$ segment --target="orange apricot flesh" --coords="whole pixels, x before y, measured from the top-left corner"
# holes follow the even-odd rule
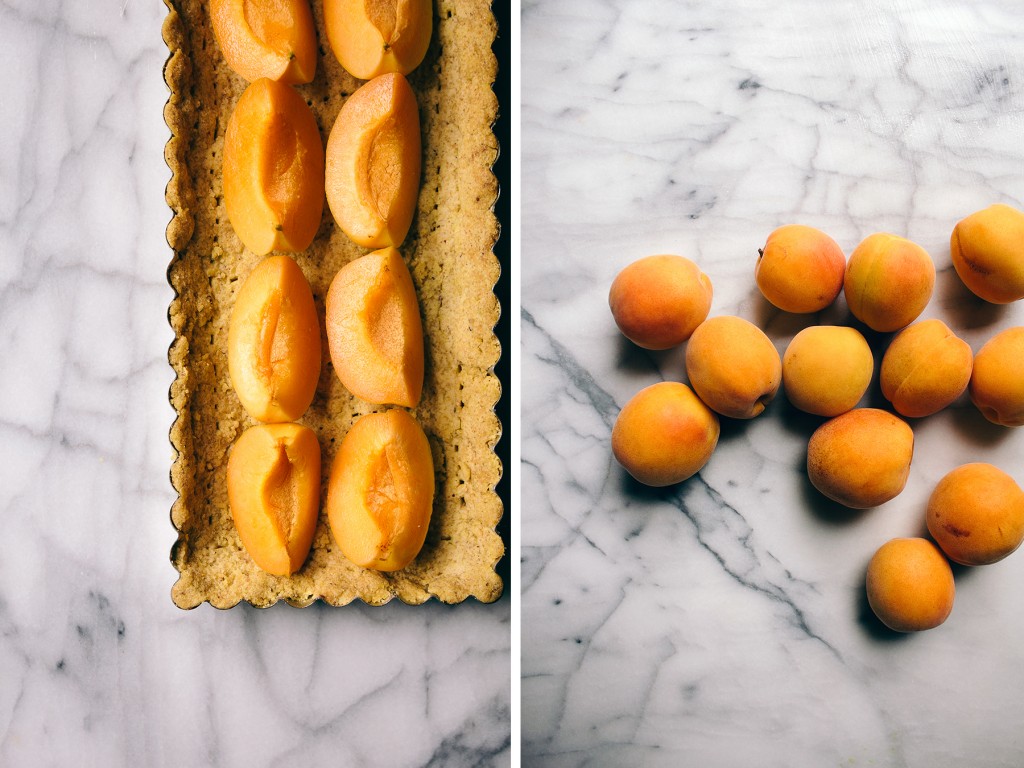
[[[310,285],[294,260],[290,256],[279,255],[264,259],[253,271],[240,288],[229,320],[228,351],[229,376],[241,403],[251,417],[264,422],[294,421],[303,415],[314,398],[321,365],[321,340],[318,317]]]
[[[244,79],[252,83],[262,77],[288,84],[311,83],[316,71],[317,49],[313,16],[308,0],[210,0],[210,12],[214,33],[227,65]]]
[[[609,305],[614,319],[621,332],[634,343],[647,349],[660,350],[677,346],[689,338],[697,327],[706,319],[712,303],[713,287],[710,280],[692,260],[672,254],[658,254],[639,259],[626,266],[614,279],[609,292]]]
[[[358,419],[347,434],[332,465],[327,500],[327,511],[332,534],[344,556],[359,567],[388,572],[404,569],[418,555],[424,543],[430,520],[435,487],[433,461],[428,440],[419,424],[404,410],[390,410],[383,413],[371,413]]]
[[[793,406],[808,413],[829,417],[838,416],[855,408],[869,387],[874,368],[874,359],[868,342],[855,328],[842,326],[815,325],[802,329],[790,342],[783,357],[782,370],[783,391]]]
[[[429,45],[432,28],[432,0],[324,0],[324,21],[330,45],[341,65],[356,78],[368,80],[386,73],[396,72],[407,75],[421,63]]]
[[[931,541],[917,537],[892,539],[881,546],[872,557],[867,569],[866,588],[869,605],[881,621],[892,630],[900,632],[916,632],[934,628],[942,624],[952,611],[955,598],[955,585],[951,568],[945,557]]]
[[[302,425],[288,424],[257,425],[246,430],[234,445],[228,458],[227,487],[230,511],[243,546],[260,568],[273,575],[288,576],[298,571],[307,558],[317,523],[320,494],[321,459],[319,443],[312,430]]]
[[[822,424],[812,435],[808,443],[807,470],[810,483],[825,496],[852,509],[865,509],[878,506],[898,496],[906,485],[913,456],[914,433],[907,423],[887,411],[871,408],[855,408]]]
[[[648,486],[663,487],[684,481],[702,469],[713,454],[720,436],[720,420],[713,410],[707,407],[687,385],[679,382],[659,382],[643,389],[631,398],[620,412],[613,427],[611,440],[613,455],[634,479]]]
[[[973,214],[958,222],[953,231],[950,243],[951,259],[956,271],[968,289],[981,298],[992,303],[1005,304],[1024,298],[1024,220],[1024,212],[1004,204],[996,204]]]
[[[299,252],[309,247],[319,227],[324,205],[324,148],[315,117],[303,98],[289,86],[265,78],[253,82],[240,97],[229,119],[224,139],[223,170],[224,203],[230,221],[238,237],[248,249],[261,256],[275,250]]]
[[[900,330],[914,321],[924,310],[932,296],[936,276],[934,262],[925,249],[908,239],[886,233],[875,233],[866,237],[852,252],[848,261],[844,281],[844,291],[849,309],[856,318],[875,331],[890,332]]]
[[[930,318],[913,324],[900,331],[892,340],[883,357],[879,377],[882,394],[893,404],[894,409],[903,416],[918,418],[934,414],[951,404],[966,390],[971,377],[973,362],[973,353],[970,345],[958,337],[940,319]]]
[[[846,265],[846,257],[839,245],[825,233],[812,227],[792,224],[779,227],[770,234],[755,266],[755,280],[764,297],[773,305],[784,311],[795,313],[813,313],[824,309],[833,303],[843,288]]]
[[[1024,326],[1015,326],[999,332],[986,342],[975,356],[968,388],[970,398],[986,419],[995,424],[1011,427],[1024,426]]]
[[[363,256],[344,266],[333,279],[326,300],[326,327],[331,360],[338,378],[352,394],[369,403],[415,407],[420,400],[424,375],[424,342],[417,297],[410,273],[398,251],[388,247]]]
[[[702,322],[692,334],[686,348],[685,365],[690,384],[698,396],[707,406],[721,415],[732,418],[749,419],[760,415],[775,397],[782,379],[782,365],[780,357],[771,339],[753,323],[736,316],[718,316]]]
[[[928,530],[948,557],[958,563],[971,566],[991,564],[1000,561],[1018,549],[1024,540],[1024,492],[1010,475],[990,464],[978,462],[963,465],[951,471],[940,480],[929,499],[926,516]]]
[[[331,130],[326,149],[326,195],[328,204],[338,226],[354,243],[367,248],[397,247],[404,241],[412,222],[418,195],[422,161],[419,114],[415,96],[407,80],[401,74],[391,73],[377,77],[357,89],[344,104]]]

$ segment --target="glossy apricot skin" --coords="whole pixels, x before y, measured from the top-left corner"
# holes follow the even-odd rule
[[[955,585],[951,567],[946,559],[933,543],[924,538],[896,538],[885,543],[874,554],[867,567],[866,586],[868,602],[876,616],[889,628],[898,632],[924,631],[941,625],[951,613],[955,598]]]
[[[1000,561],[1018,549],[1024,539],[1024,491],[1010,475],[993,465],[979,462],[962,465],[951,471],[940,480],[929,498],[926,517],[929,532],[948,557],[955,562],[970,566],[985,565]]]
[[[613,427],[611,440],[613,455],[634,479],[648,486],[661,487],[682,482],[697,473],[710,459],[720,436],[719,417],[701,401],[687,385],[677,382],[660,382],[643,389],[631,398],[620,412]]]
[[[359,418],[346,435],[332,465],[327,498],[327,513],[333,537],[345,558],[363,568],[388,572],[402,570],[416,558],[423,546],[430,522],[435,486],[433,463],[429,442],[418,422],[406,411],[394,409],[381,413],[370,413]]]
[[[339,62],[350,74],[359,79],[368,80],[383,74],[395,72],[407,75],[421,63],[428,49],[432,31],[433,13],[432,0],[324,0],[324,21],[330,45]]]
[[[968,389],[970,398],[986,419],[995,424],[1011,427],[1024,426],[1024,327],[1016,326],[1001,331],[986,342],[976,354]]]
[[[317,47],[314,20],[308,0],[210,0],[209,10],[214,33],[226,62],[240,76],[251,83],[265,77],[286,84],[300,84],[312,82],[315,74],[317,61]]]
[[[827,234],[812,227],[794,224],[780,227],[773,231],[760,251],[755,268],[755,280],[764,297],[777,308],[793,313],[813,313],[824,309],[834,302],[843,288],[846,258],[840,246]]]
[[[808,477],[814,487],[828,498],[852,509],[866,509],[880,505],[896,497],[906,486],[913,455],[914,433],[906,422],[886,411],[870,408],[857,408],[825,422],[812,435],[808,443],[807,466]]]
[[[228,343],[228,365],[231,382],[244,408],[254,419],[264,422],[285,422],[300,419],[313,400],[320,372],[322,347],[318,316],[311,288],[297,263],[288,255],[267,257],[252,271],[238,292],[229,320]]]
[[[319,509],[321,468],[320,446],[312,430],[302,425],[287,423],[258,425],[248,428],[236,441],[228,457],[227,488],[230,511],[243,546],[260,568],[274,576],[288,576],[300,570],[308,555],[316,527]]]
[[[689,338],[698,325],[706,319],[711,306],[713,291],[711,281],[692,260],[677,255],[659,254],[638,259],[622,269],[614,279],[609,292],[609,307],[618,328],[630,341],[645,349],[662,350],[677,346]]]
[[[357,245],[375,249],[401,245],[409,231],[416,208],[422,164],[419,114],[415,94],[403,75],[391,73],[374,78],[356,90],[343,105],[329,135],[326,152],[326,195],[329,207],[339,228]]]
[[[259,256],[274,251],[301,252],[310,246],[320,225],[324,201],[324,148],[315,117],[306,102],[292,87],[265,78],[253,82],[240,97],[229,119],[224,139],[223,160],[224,205],[233,228],[244,245]]]
[[[970,346],[951,331],[940,319],[929,319],[912,324],[898,333],[892,340],[883,357],[879,379],[883,395],[892,403],[895,410],[903,416],[919,418],[934,414],[951,404],[966,390],[972,373],[973,353]]]
[[[360,257],[342,267],[332,281],[326,300],[326,329],[331,360],[338,378],[351,393],[368,403],[415,407],[420,400],[424,376],[424,341],[417,297],[411,274],[396,248],[388,247]]]
[[[707,320],[697,327],[688,342],[685,357],[686,369],[690,384],[703,402],[720,415],[740,419],[749,419],[760,415],[775,396],[781,383],[782,371],[781,359],[772,341],[756,325],[736,316],[718,316]]]
[[[951,235],[951,259],[957,273],[968,289],[981,298],[991,303],[1004,304],[1024,298],[1024,213],[1008,205],[996,204],[973,214],[958,222]]]
[[[886,233],[875,233],[865,238],[850,255],[844,279],[844,290],[848,307],[853,315],[875,331],[892,332],[906,327],[922,313],[932,296],[935,280],[935,267],[930,255],[919,245],[905,238]]]

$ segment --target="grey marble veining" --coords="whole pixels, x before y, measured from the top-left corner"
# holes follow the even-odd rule
[[[222,613],[206,606],[184,613],[171,604],[171,504],[168,388],[173,377],[165,355],[173,336],[165,315],[172,295],[164,274],[171,255],[163,236],[170,214],[162,195],[169,176],[162,152],[169,133],[163,122],[165,49],[159,33],[166,9],[158,0],[83,2],[1,0],[0,7],[0,336],[0,766],[424,766],[508,765],[510,761],[510,600],[482,604],[291,609],[283,604],[261,612],[243,605]]]
[[[1024,482],[1024,431],[989,426],[965,398],[936,416],[914,421],[915,456],[906,490],[881,508],[854,514],[827,502],[809,485],[804,468],[807,439],[820,420],[798,413],[781,393],[762,418],[724,423],[719,447],[699,476],[671,489],[649,490],[630,480],[610,455],[609,434],[619,410],[636,391],[661,379],[685,380],[681,350],[647,353],[621,338],[609,314],[606,295],[615,273],[634,259],[654,253],[679,253],[695,260],[714,282],[713,314],[738,314],[763,326],[781,353],[794,334],[810,323],[850,323],[843,301],[815,317],[778,313],[761,298],[752,277],[758,246],[780,224],[799,222],[823,228],[849,252],[868,233],[888,230],[914,239],[933,255],[938,272],[935,294],[923,317],[941,317],[977,350],[997,330],[1024,323],[1024,308],[984,306],[965,291],[950,265],[949,235],[956,220],[995,201],[1024,206],[1024,19],[1013,2],[786,3],[595,0],[531,0],[522,4],[522,697],[524,766],[1024,766],[1024,554],[978,570],[956,568],[957,604],[943,627],[909,637],[890,633],[872,617],[864,596],[864,568],[873,551],[890,537],[923,534],[926,499],[940,476],[965,461],[990,461]],[[875,382],[864,403],[885,406]],[[877,366],[886,337],[871,336]]]

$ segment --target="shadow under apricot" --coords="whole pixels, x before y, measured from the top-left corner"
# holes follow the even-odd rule
[[[782,387],[773,402],[769,407],[774,409],[779,420],[782,428],[788,432],[799,435],[809,440],[811,436],[828,418],[806,412],[796,408],[785,394],[784,386]]]
[[[910,637],[917,633],[908,633],[895,631],[887,626],[879,619],[870,606],[867,596],[866,583],[866,572],[865,577],[861,580],[857,603],[857,623],[870,638],[880,643],[892,643],[907,642]]]
[[[685,381],[684,345],[664,350],[651,350],[638,346],[620,333],[616,333],[618,340],[618,351],[616,357],[616,366],[621,370],[633,373],[642,373],[659,372],[668,380]]]
[[[842,526],[850,525],[870,513],[871,509],[853,509],[830,499],[823,494],[814,486],[805,470],[802,474],[801,496],[805,507],[820,521],[831,525]]]
[[[1017,428],[998,425],[986,419],[978,409],[968,400],[964,406],[952,409],[952,424],[954,428],[968,443],[979,448],[989,448],[1003,442],[1013,434]]]
[[[692,478],[666,486],[649,486],[637,480],[618,464],[616,464],[616,469],[620,474],[620,490],[627,498],[640,501],[655,502],[671,501],[679,497],[686,485]]]
[[[750,420],[743,419],[739,419],[718,415],[720,431],[719,438],[719,444],[727,443],[738,437],[742,436],[749,427]]]
[[[801,498],[805,506],[813,516],[825,523],[836,525],[849,525],[864,515],[868,510],[853,509],[834,501],[823,494],[813,485],[806,471],[807,461],[807,450],[802,455],[801,488]],[[783,397],[779,407],[781,411],[781,423],[784,429],[797,434],[809,441],[814,432],[829,419],[807,413],[796,408]]]
[[[750,292],[750,301],[753,306],[753,323],[760,328],[774,341],[783,338],[791,338],[801,331],[808,327],[820,324],[819,313],[811,313],[801,314],[785,312],[771,304],[755,286]]]
[[[937,290],[941,304],[948,313],[951,327],[962,330],[971,330],[985,328],[995,325],[1005,316],[1010,305],[993,304],[982,299],[968,289],[952,267],[942,270],[937,277]]]

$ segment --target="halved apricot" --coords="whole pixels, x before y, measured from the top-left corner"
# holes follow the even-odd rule
[[[326,196],[331,211],[338,225],[353,242],[368,249],[401,245],[411,225],[418,195],[421,167],[421,145],[419,115],[415,95],[402,74],[392,73],[377,77],[357,89],[342,106],[328,139],[326,153]]]
[[[432,28],[432,0],[324,0],[324,19],[329,42],[340,64],[356,78],[368,80],[385,73],[396,72],[407,75],[421,63],[428,49]]]
[[[430,519],[435,485],[432,456],[428,440],[419,424],[404,410],[392,410],[366,415],[357,420],[345,437],[332,466],[328,489],[327,508],[332,533],[344,556],[360,567],[383,571],[397,571],[407,566],[419,553],[424,543]]]
[[[309,247],[320,224],[324,200],[324,148],[315,117],[303,98],[290,86],[264,78],[253,82],[240,97],[228,122],[224,139],[223,162],[224,205],[233,228],[246,247],[261,256],[275,250],[298,252]]]
[[[292,257],[281,255],[266,258],[253,270],[240,289],[230,316],[228,340],[228,368],[232,384],[243,406],[252,417],[262,422],[284,422],[299,419],[312,402],[318,381],[321,362],[321,339],[317,313],[310,285]]]
[[[210,11],[213,30],[226,62],[238,75],[250,82],[266,77],[283,83],[298,84],[311,82],[315,74],[317,59],[317,47],[313,16],[308,0],[210,0]]]
[[[307,558],[317,523],[320,493],[321,458],[319,444],[312,430],[300,424],[257,425],[248,429],[238,438],[229,455],[227,470],[227,488],[230,511],[243,545],[258,566],[272,575],[287,576],[299,570]]]
[[[409,271],[397,249],[389,247],[363,256],[344,266],[333,279],[326,298],[326,329],[331,360],[339,379],[352,394],[370,403],[414,407],[420,401],[424,372],[424,348],[422,327],[416,293]]]

